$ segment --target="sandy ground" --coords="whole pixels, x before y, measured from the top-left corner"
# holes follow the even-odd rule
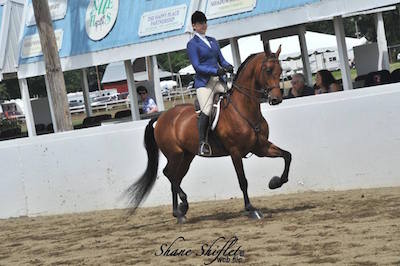
[[[141,209],[132,217],[127,217],[125,211],[119,210],[57,216],[0,220],[0,265],[7,265],[203,265],[229,265],[250,265],[312,265],[316,264],[329,265],[400,265],[400,188],[387,188],[383,189],[359,190],[340,192],[316,192],[257,198],[253,198],[253,204],[262,210],[266,217],[259,221],[251,220],[242,214],[242,199],[191,204],[188,216],[188,224],[178,226],[171,214],[170,206]],[[222,258],[226,262],[219,262]]]

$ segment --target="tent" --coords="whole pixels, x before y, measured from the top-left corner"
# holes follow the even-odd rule
[[[309,54],[313,54],[315,51],[320,52],[324,52],[328,50],[333,51],[337,51],[337,40],[335,35],[307,31],[305,35]],[[297,35],[271,40],[270,41],[271,50],[274,51],[278,49],[279,45],[282,45],[282,52],[279,59],[283,60],[292,57],[300,56],[301,52],[298,37]],[[238,40],[240,55],[242,62],[251,54],[258,53],[263,51],[263,44],[259,35],[251,35],[253,36],[243,37]],[[347,37],[346,42],[348,49],[352,50],[353,47],[365,44],[368,41],[364,38],[359,39]],[[220,49],[224,57],[229,63],[233,64],[233,59],[231,49],[231,45],[228,45]],[[190,65],[178,71],[180,75],[195,74],[194,68]]]
[[[103,84],[116,82],[121,81],[126,81],[126,74],[124,64],[124,62],[120,61],[122,62],[117,62],[108,64],[105,70],[104,75],[101,82]],[[144,81],[148,79],[148,74],[145,70],[140,72],[135,72],[134,75],[134,79],[137,81]],[[171,74],[173,73],[160,69],[159,69],[159,75],[161,79],[164,78],[170,77],[177,74]]]

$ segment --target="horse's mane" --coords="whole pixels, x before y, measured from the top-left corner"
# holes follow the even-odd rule
[[[235,82],[236,80],[239,76],[240,73],[250,60],[258,54],[253,54],[249,56],[248,56],[244,62],[239,66],[237,73],[234,79]]]

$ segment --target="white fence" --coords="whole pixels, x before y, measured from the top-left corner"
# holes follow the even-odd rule
[[[275,107],[263,105],[262,110],[270,126],[270,139],[279,146],[292,152],[293,160],[288,183],[282,189],[272,192],[267,187],[269,179],[274,175],[280,175],[284,164],[282,159],[258,158],[254,156],[243,163],[249,183],[249,196],[270,195],[276,193],[287,193],[310,190],[331,190],[391,186],[400,186],[400,165],[397,161],[400,157],[400,89],[398,84],[384,86],[288,100]],[[18,139],[0,143],[0,218],[24,215],[43,215],[120,208],[126,207],[125,200],[121,198],[123,191],[144,171],[147,162],[146,153],[143,147],[143,134],[147,120],[87,129],[71,132],[40,136],[30,139]],[[189,202],[204,200],[222,199],[242,196],[231,160],[226,157],[214,159],[195,158],[191,168],[183,183],[183,188],[188,195]],[[161,157],[159,178],[145,205],[171,204],[170,185],[160,170],[165,166],[165,158]]]
[[[92,110],[105,110],[107,111],[114,108],[120,107],[124,107],[128,108],[130,107],[130,103],[129,99],[124,99],[120,100],[116,100],[107,102],[102,102],[94,104],[92,102]],[[83,105],[81,105],[79,106],[70,107],[69,109],[71,114],[78,113],[84,113],[85,111],[85,106]]]

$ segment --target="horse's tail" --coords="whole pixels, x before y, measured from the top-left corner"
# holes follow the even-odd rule
[[[126,194],[129,199],[129,205],[130,209],[129,214],[133,214],[142,201],[147,197],[153,186],[157,177],[158,166],[159,160],[159,148],[155,140],[154,135],[154,129],[153,124],[157,121],[158,117],[151,119],[145,129],[144,142],[145,147],[147,151],[148,162],[147,167],[143,175],[133,184],[126,190]]]

